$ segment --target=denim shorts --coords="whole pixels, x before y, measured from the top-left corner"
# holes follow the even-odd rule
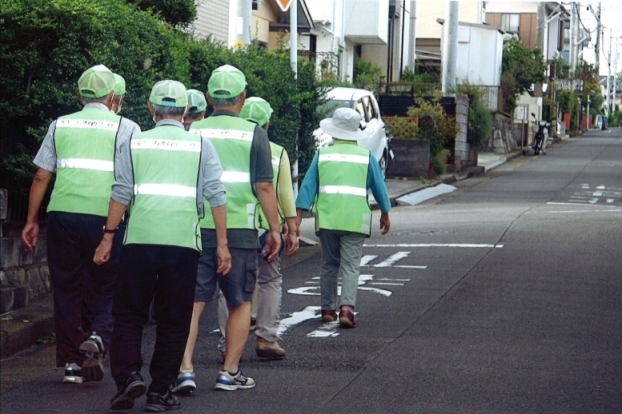
[[[202,256],[199,260],[195,293],[195,302],[209,302],[214,296],[218,284],[224,295],[227,301],[227,305],[231,307],[238,307],[247,301],[251,301],[254,291],[258,265],[257,260],[257,253],[256,249],[249,249],[229,248],[232,263],[232,267],[228,274],[224,276],[216,273],[217,263],[216,248],[204,248]]]

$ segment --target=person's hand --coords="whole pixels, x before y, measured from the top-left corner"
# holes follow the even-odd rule
[[[296,253],[299,247],[298,237],[295,230],[292,232],[288,232],[286,235],[286,240],[285,238],[287,249],[287,256],[291,256]]]
[[[272,262],[276,258],[280,251],[282,243],[281,235],[278,229],[276,230],[270,230],[270,231],[266,239],[266,243],[265,250],[266,248],[267,257],[265,258],[267,262]]]
[[[39,233],[39,227],[38,223],[27,223],[22,231],[22,240],[24,247],[26,251],[30,251],[34,249],[38,243]]]
[[[223,275],[228,274],[231,269],[232,265],[231,260],[231,256],[227,246],[218,246],[216,251],[218,267],[217,265],[217,272]]]
[[[111,251],[113,242],[113,238],[105,235],[102,239],[100,243],[95,252],[93,260],[96,264],[101,265],[107,262],[110,258]]]
[[[380,224],[381,234],[383,235],[387,233],[390,229],[391,223],[390,224],[389,214],[387,211],[386,213],[382,213],[380,219]]]

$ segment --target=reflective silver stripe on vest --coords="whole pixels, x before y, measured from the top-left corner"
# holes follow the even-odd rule
[[[220,178],[223,183],[227,182],[234,183],[250,183],[250,174],[245,172],[223,171],[223,172]]]
[[[272,165],[279,166],[280,164],[280,158],[273,155],[271,158],[272,162]]]
[[[346,186],[329,185],[325,186],[320,186],[319,192],[325,194],[343,194],[359,196],[367,196],[367,190],[363,188],[356,187],[350,186]]]
[[[344,154],[330,153],[328,154],[320,154],[318,160],[319,161],[342,162],[346,162],[364,164],[369,164],[369,156],[356,155]]]
[[[189,131],[211,139],[233,139],[252,142],[254,131],[245,131],[235,130],[219,129],[206,128],[202,129],[193,129]]]
[[[174,140],[143,138],[142,138],[131,141],[131,149],[153,149],[171,151],[200,152],[201,150],[201,142],[186,141],[178,140]]]
[[[90,159],[72,158],[66,158],[64,159],[57,159],[57,169],[65,168],[78,169],[82,169],[102,171],[110,172],[114,171],[114,162],[110,161]]]
[[[138,184],[134,186],[134,195],[149,195],[168,196],[186,198],[196,198],[196,187],[192,187],[172,184],[151,184],[148,183],[144,184]]]
[[[119,127],[119,123],[117,122],[102,120],[78,119],[67,119],[59,118],[56,124],[56,128],[76,128],[97,129],[101,129],[109,131],[117,131]]]

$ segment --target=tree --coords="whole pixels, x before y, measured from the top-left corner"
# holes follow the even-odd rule
[[[504,41],[504,45],[502,63],[501,88],[505,97],[504,108],[505,112],[512,113],[516,106],[516,100],[518,96],[529,89],[532,85],[546,80],[545,72],[547,68],[542,53],[539,49],[531,50],[522,44],[522,43],[517,37],[509,37]]]
[[[127,2],[135,5],[139,10],[150,11],[159,16],[165,21],[173,26],[173,27],[184,28],[195,21],[197,12],[195,0],[127,0]]]

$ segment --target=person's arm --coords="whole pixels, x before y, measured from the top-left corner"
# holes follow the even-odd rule
[[[217,272],[226,275],[230,270],[232,266],[230,253],[228,249],[226,218],[226,205],[221,205],[211,208],[212,214],[214,220],[217,240],[217,251],[216,249],[218,263],[217,266]]]
[[[251,164],[251,171],[252,183],[255,187],[256,193],[263,211],[269,223],[269,236],[266,241],[266,250],[268,254],[266,261],[271,262],[278,254],[281,247],[280,223],[278,215],[278,208],[275,189],[273,183],[273,175],[270,145],[265,131],[258,126],[255,129],[252,145]]]
[[[32,250],[37,245],[39,236],[39,230],[38,217],[42,202],[53,174],[52,172],[39,167],[36,173],[30,190],[28,210],[26,224],[22,231],[22,240],[26,251]]]
[[[115,233],[104,232],[103,237],[95,252],[93,260],[96,264],[101,265],[109,260]],[[127,205],[111,199],[109,206],[108,217],[106,223],[105,228],[110,230],[117,229],[121,221],[127,207]]]
[[[290,256],[296,253],[298,249],[298,238],[299,232],[297,224],[297,215],[295,205],[295,199],[292,184],[290,165],[289,158],[287,152],[283,150],[279,169],[280,173],[278,178],[277,195],[277,200],[282,213],[285,218],[285,223],[283,227],[283,232],[287,247],[287,255]]]
[[[389,211],[391,207],[389,196],[383,176],[378,163],[374,155],[372,153],[370,157],[369,180],[369,184],[375,199],[377,201],[381,211],[380,224],[381,234],[386,234],[390,229],[391,224],[389,217]]]

